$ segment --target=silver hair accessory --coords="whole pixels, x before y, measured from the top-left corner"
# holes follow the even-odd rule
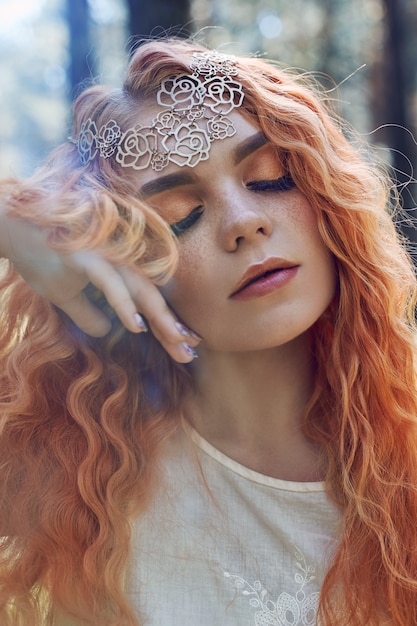
[[[194,61],[189,65],[193,73],[171,77],[163,81],[157,95],[157,103],[164,108],[152,121],[149,126],[137,125],[123,132],[115,120],[111,120],[98,129],[94,121],[89,118],[83,123],[77,140],[70,139],[77,147],[83,165],[94,159],[98,153],[103,158],[115,157],[116,161],[123,167],[131,167],[138,171],[150,166],[157,171],[162,170],[171,162],[179,166],[195,167],[200,161],[208,159],[211,144],[214,140],[227,138],[236,134],[236,129],[228,114],[241,105],[244,97],[242,84],[234,79],[238,72],[233,58],[216,52],[193,53]]]

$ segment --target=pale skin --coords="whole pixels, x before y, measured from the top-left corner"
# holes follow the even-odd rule
[[[334,294],[336,279],[333,259],[321,240],[312,209],[307,200],[296,188],[286,191],[263,191],[257,184],[278,179],[286,173],[276,152],[266,141],[255,124],[235,112],[230,115],[237,130],[235,137],[213,143],[208,160],[185,172],[175,165],[167,167],[159,176],[148,170],[137,173],[138,186],[145,192],[150,189],[153,194],[146,199],[171,223],[179,223],[198,207],[202,210],[201,217],[179,236],[180,261],[175,276],[162,290],[169,303],[185,322],[205,339],[198,349],[199,359],[192,363],[197,392],[186,400],[186,416],[201,435],[224,453],[245,465],[262,473],[288,480],[315,480],[323,476],[316,451],[301,433],[300,422],[305,404],[311,392],[312,374],[308,330],[328,306]],[[238,300],[230,297],[243,274],[252,264],[271,258],[285,259],[297,267],[296,274],[289,282],[263,295],[250,294],[248,299]]]
[[[313,373],[309,345],[309,329],[327,308],[334,294],[336,279],[333,259],[321,240],[313,211],[307,200],[297,189],[266,191],[257,184],[278,179],[286,175],[280,158],[262,136],[257,126],[237,112],[232,117],[237,130],[236,136],[212,143],[209,159],[190,169],[172,164],[159,173],[149,169],[131,173],[141,194],[171,224],[186,225],[178,240],[180,261],[175,276],[160,291],[146,279],[127,268],[112,268],[102,259],[92,254],[62,259],[47,249],[45,262],[57,265],[56,280],[36,277],[44,294],[69,314],[78,325],[91,334],[100,335],[106,333],[106,324],[99,312],[80,300],[80,290],[90,281],[101,289],[127,328],[136,333],[135,314],[138,309],[146,316],[152,331],[175,360],[183,362],[192,361],[191,367],[196,382],[195,389],[184,401],[185,417],[199,433],[222,452],[251,469],[283,480],[312,481],[324,478],[318,450],[302,434],[301,417],[312,389]],[[279,266],[283,259],[290,268],[287,279],[253,290],[246,290],[243,297],[233,295],[247,269],[270,259]],[[177,319],[203,337],[202,343],[190,336],[189,344],[197,348],[199,358],[194,360],[183,350],[184,337],[175,326]],[[6,256],[11,255],[7,243],[0,241],[0,251]],[[272,275],[287,276],[278,266]],[[143,126],[149,122],[145,117],[138,120]],[[27,277],[23,264],[17,268]],[[149,119],[155,113],[149,106]],[[31,225],[18,226],[30,231]]]
[[[193,359],[186,346],[196,347],[201,340],[191,333],[185,334],[186,330],[184,326],[178,327],[178,320],[169,309],[156,286],[144,276],[130,267],[114,267],[96,252],[84,250],[65,256],[58,254],[47,245],[48,233],[28,221],[14,220],[8,217],[4,208],[0,206],[0,257],[10,259],[23,278],[39,293],[44,296],[68,315],[78,327],[91,336],[100,337],[106,335],[110,329],[110,322],[100,310],[91,303],[82,291],[90,282],[102,291],[126,328],[133,333],[143,332],[142,326],[138,324],[137,311],[144,315],[151,330],[174,360],[181,362],[188,362]]]

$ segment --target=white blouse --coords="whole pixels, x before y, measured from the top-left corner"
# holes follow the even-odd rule
[[[336,507],[328,498],[321,482],[289,482],[262,475],[239,464],[217,450],[192,430],[190,434],[180,432],[170,441],[162,460],[161,477],[155,496],[147,512],[133,524],[133,550],[128,593],[142,626],[306,626],[314,624],[320,588],[337,540],[340,514]]]

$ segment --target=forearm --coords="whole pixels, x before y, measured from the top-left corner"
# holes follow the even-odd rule
[[[8,225],[9,219],[7,216],[6,209],[4,205],[4,202],[0,201],[0,258],[10,258],[11,250],[11,245],[9,233],[9,227]]]

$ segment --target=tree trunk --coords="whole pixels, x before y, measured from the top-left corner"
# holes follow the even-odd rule
[[[415,86],[415,68],[409,46],[414,44],[414,40],[417,36],[411,15],[409,0],[384,0],[385,12],[385,61],[383,65],[385,90],[382,109],[387,126],[385,130],[385,141],[392,151],[392,163],[402,196],[404,208],[410,210],[416,208],[416,184],[411,183],[404,187],[417,170],[417,147],[412,135],[416,136],[411,110],[412,96]],[[415,229],[407,229],[407,234],[415,241],[417,240]]]
[[[129,26],[130,34],[134,40],[134,46],[140,43],[140,39],[147,38],[151,36],[162,36],[168,34],[186,37],[191,33],[190,10],[191,0],[128,0],[128,4],[130,13]]]
[[[66,7],[69,31],[69,47],[70,63],[68,72],[71,91],[71,98],[75,97],[80,91],[82,86],[82,82],[94,75],[94,67],[93,58],[88,56],[91,51],[90,28],[89,29],[90,19],[88,5],[88,0],[67,0]]]

